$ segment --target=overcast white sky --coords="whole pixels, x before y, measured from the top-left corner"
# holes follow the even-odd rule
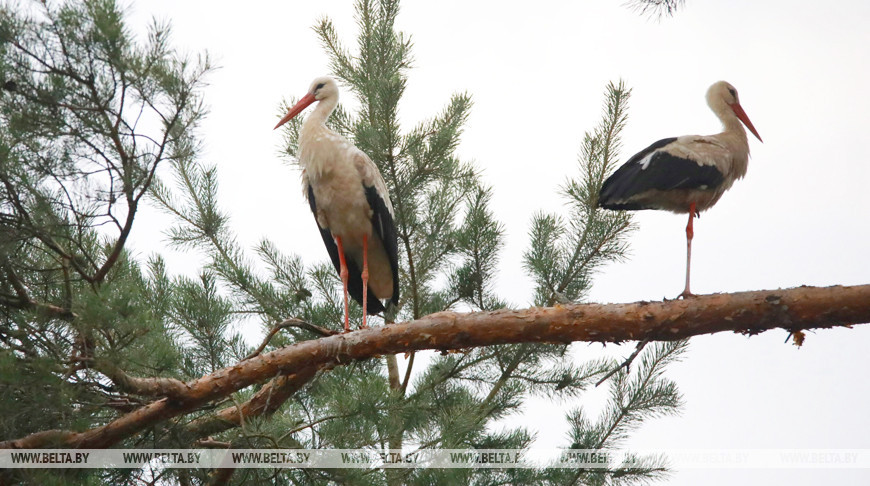
[[[407,128],[439,112],[453,92],[468,91],[476,101],[459,151],[462,157],[476,162],[495,191],[494,208],[507,230],[507,245],[501,257],[498,292],[519,306],[528,305],[533,284],[521,267],[531,215],[537,210],[562,211],[557,187],[577,171],[576,158],[584,132],[598,123],[605,83],[622,78],[633,90],[622,160],[664,136],[717,133],[720,125],[703,100],[706,88],[722,78],[737,86],[743,106],[766,143],[750,139],[752,155],[748,174],[694,225],[693,291],[703,293],[869,282],[870,144],[866,143],[870,120],[870,2],[859,0],[832,2],[805,1],[691,0],[674,18],[653,22],[624,7],[621,0],[493,2],[405,1],[398,27],[413,36],[415,61],[400,114]],[[208,49],[222,68],[211,76],[205,98],[212,111],[202,127],[206,159],[219,167],[222,201],[246,246],[265,236],[309,260],[327,258],[300,189],[298,170],[278,158],[280,134],[272,131],[282,97],[303,95],[313,77],[328,73],[327,60],[310,28],[321,15],[329,15],[347,46],[354,48],[355,30],[351,0],[281,2],[138,1],[131,6],[132,20],[141,23],[153,15],[173,22],[175,46],[193,52]],[[686,396],[683,416],[648,421],[632,438],[630,446],[648,448],[870,448],[869,326],[810,333],[802,350],[784,342],[787,333],[778,331],[751,338],[721,334],[693,339],[687,358],[668,372]],[[595,281],[591,301],[625,302],[673,297],[682,290],[685,259],[685,216],[648,211],[639,213],[629,260],[607,266]],[[668,484],[855,484],[870,480],[869,470],[678,470]],[[560,446],[566,443],[562,410],[577,403],[550,404],[530,401],[527,416],[512,421],[540,423],[538,446]],[[132,245],[143,256],[165,248],[158,230],[166,220],[148,211],[134,230]],[[191,258],[175,255],[170,268],[190,272],[198,268]],[[598,352],[600,346],[575,345],[578,360]],[[627,356],[631,344],[617,353]]]

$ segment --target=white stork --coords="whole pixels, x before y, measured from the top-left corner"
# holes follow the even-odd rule
[[[349,331],[348,292],[363,308],[362,328],[366,328],[366,314],[374,315],[386,310],[380,299],[387,299],[397,306],[399,294],[397,239],[392,205],[384,179],[369,157],[343,137],[325,126],[325,122],[337,105],[339,96],[338,84],[330,77],[319,77],[313,81],[307,94],[300,99],[276,125],[276,129],[297,115],[315,101],[319,101],[313,112],[307,117],[300,132],[298,162],[303,169],[302,177],[303,191],[308,200],[328,252],[343,284],[345,313],[345,332]]]
[[[750,150],[746,133],[741,122],[761,141],[760,137],[740,104],[736,88],[724,81],[720,81],[709,87],[706,96],[707,104],[722,122],[725,131],[711,136],[689,135],[659,140],[632,157],[603,183],[598,202],[600,207],[617,210],[657,209],[690,214],[686,228],[687,242],[687,260],[685,288],[680,297],[691,297],[690,284],[691,245],[693,235],[693,217],[713,206],[731,185],[746,174]]]

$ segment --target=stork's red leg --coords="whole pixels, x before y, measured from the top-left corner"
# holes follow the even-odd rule
[[[369,276],[367,255],[368,251],[368,242],[367,235],[363,234],[363,269],[361,274],[362,284],[362,301],[363,315],[361,328],[367,328],[367,289]]]
[[[687,243],[687,264],[686,271],[685,290],[678,296],[684,298],[694,296],[690,290],[690,277],[691,255],[691,245],[694,234],[693,229],[693,219],[696,213],[696,205],[693,201],[690,205],[689,217],[686,229]]]
[[[345,320],[344,322],[345,332],[349,332],[349,315],[348,290],[348,271],[342,244],[340,236],[335,236],[335,241],[337,246],[340,264],[340,277],[343,284],[344,312]]]

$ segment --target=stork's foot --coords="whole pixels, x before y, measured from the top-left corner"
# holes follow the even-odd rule
[[[697,295],[688,290],[684,290],[682,293],[677,296],[674,300],[683,299],[693,298],[697,297]]]

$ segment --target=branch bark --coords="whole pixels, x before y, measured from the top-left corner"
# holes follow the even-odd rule
[[[75,313],[68,309],[49,304],[43,303],[30,299],[25,300],[5,294],[0,293],[0,306],[4,306],[17,309],[28,310],[35,310],[43,313],[48,316],[69,321],[73,320],[77,317]]]
[[[128,393],[146,396],[156,396],[183,397],[186,391],[186,384],[182,381],[172,378],[151,377],[147,378],[135,377],[128,374],[110,361],[106,360],[95,360],[92,367],[106,376],[119,388]]]
[[[250,359],[260,354],[266,347],[271,340],[280,330],[292,327],[303,329],[319,334],[321,336],[329,336],[339,334],[339,332],[321,327],[295,318],[289,318],[275,325],[266,336],[260,346],[247,356],[244,360]]]
[[[185,427],[183,434],[191,440],[216,434],[241,425],[243,419],[258,416],[267,416],[274,412],[315,376],[319,370],[333,368],[332,364],[320,367],[314,366],[303,368],[292,374],[279,376],[264,386],[248,400],[239,407],[235,406],[225,408],[219,411],[215,415],[195,420]]]
[[[857,286],[813,287],[707,295],[683,300],[621,304],[581,304],[529,309],[469,313],[441,312],[410,322],[363,330],[299,343],[257,356],[188,383],[186,392],[182,396],[156,401],[100,427],[81,432],[44,431],[19,439],[0,442],[0,448],[76,447],[81,448],[104,448],[119,442],[158,422],[186,413],[238,390],[281,374],[301,373],[305,368],[348,363],[355,360],[425,349],[445,350],[503,344],[536,342],[565,344],[576,341],[599,342],[620,342],[636,340],[669,341],[700,335],[727,331],[752,334],[778,328],[790,331],[850,326],[854,324],[870,322],[870,285]]]

